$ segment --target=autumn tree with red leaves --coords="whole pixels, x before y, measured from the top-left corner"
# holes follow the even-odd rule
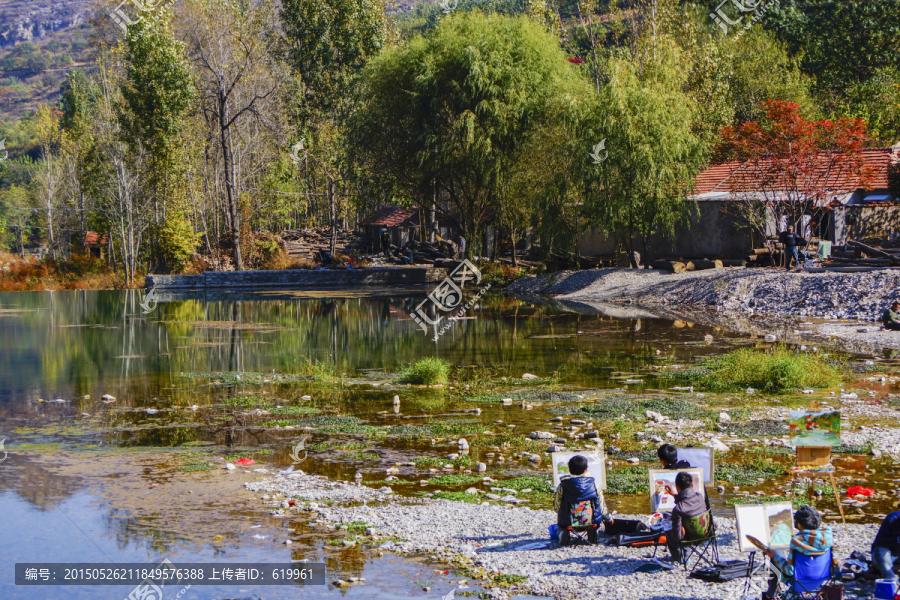
[[[722,141],[716,151],[717,161],[734,161],[730,189],[738,199],[738,211],[766,239],[771,224],[783,216],[801,232],[801,216],[811,214],[814,209],[828,206],[839,197],[860,188],[870,188],[871,175],[865,167],[861,151],[867,139],[865,120],[848,118],[835,121],[806,121],[800,114],[798,104],[774,99],[759,103],[765,115],[757,121],[722,128]]]

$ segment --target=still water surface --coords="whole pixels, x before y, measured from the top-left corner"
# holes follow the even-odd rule
[[[689,361],[748,341],[706,328],[650,318],[615,319],[596,311],[573,312],[557,306],[542,306],[504,297],[488,297],[435,343],[407,315],[422,297],[395,290],[351,295],[291,292],[225,295],[214,300],[192,299],[161,303],[148,315],[141,310],[142,290],[0,293],[0,437],[7,437],[8,461],[0,466],[0,598],[124,598],[130,590],[117,587],[18,588],[12,585],[12,564],[17,561],[89,562],[222,561],[284,562],[304,558],[326,562],[332,572],[367,577],[367,585],[341,591],[331,587],[193,588],[181,596],[184,600],[223,598],[372,598],[439,597],[455,587],[451,576],[435,575],[435,565],[327,546],[325,532],[305,523],[285,523],[252,506],[229,507],[227,498],[186,499],[201,482],[179,483],[170,502],[153,495],[154,486],[184,480],[172,464],[123,455],[119,465],[91,457],[96,448],[162,450],[206,443],[228,448],[276,448],[259,460],[262,465],[280,467],[291,464],[277,434],[248,425],[224,427],[205,410],[225,398],[249,394],[298,395],[307,391],[305,383],[251,385],[235,379],[222,384],[191,375],[231,372],[280,375],[294,373],[307,362],[322,364],[351,379],[386,380],[383,386],[348,386],[315,391],[317,407],[381,424],[389,421],[392,395],[403,393],[405,414],[470,408],[443,396],[449,390],[407,390],[391,385],[389,374],[424,356],[442,357],[456,367],[455,379],[488,372],[492,378],[557,375],[560,383],[574,390],[612,388],[664,361]],[[367,465],[357,460],[313,455],[303,469],[346,479]],[[476,421],[487,424],[503,418],[525,428],[547,422],[543,411],[511,413],[502,407],[487,405]],[[409,460],[410,453],[426,452],[427,444],[378,448],[383,460]],[[300,543],[289,550],[278,542],[288,531]],[[226,545],[209,542],[216,530],[229,535]],[[40,455],[16,454],[16,447],[45,451]],[[366,480],[384,478],[371,468]],[[707,333],[715,335],[715,344],[703,343]],[[422,582],[433,586],[429,595],[421,591]],[[643,385],[632,385],[628,392],[642,392]],[[54,469],[54,455],[66,468]],[[105,393],[118,400],[103,403]]]

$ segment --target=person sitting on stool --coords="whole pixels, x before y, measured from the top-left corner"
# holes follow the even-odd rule
[[[882,322],[886,330],[900,330],[900,307],[900,303],[895,301],[891,305],[882,315]]]
[[[898,576],[893,569],[896,562],[900,561],[900,511],[889,513],[883,521],[877,533],[871,549],[873,563],[878,569],[883,579],[898,580]]]
[[[796,553],[812,556],[820,555],[828,551],[833,545],[833,533],[830,526],[823,524],[821,518],[815,508],[805,505],[794,513],[794,528],[799,532],[792,537],[789,549],[784,553],[768,549],[763,552],[770,558],[772,563],[781,573],[783,577],[782,582],[790,584],[794,578],[794,557]],[[778,581],[774,573],[770,573],[768,591],[762,595],[762,600],[773,600],[776,596]]]
[[[666,534],[666,543],[672,557],[673,561],[680,562],[682,557],[680,543],[685,535],[681,519],[695,517],[701,515],[707,511],[706,504],[701,494],[692,488],[692,479],[690,474],[686,472],[679,472],[675,478],[676,493],[667,484],[666,492],[675,496],[675,506],[671,514],[671,528]]]

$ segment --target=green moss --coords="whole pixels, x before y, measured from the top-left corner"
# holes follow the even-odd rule
[[[274,414],[278,415],[285,414],[315,414],[321,411],[320,410],[312,407],[298,406],[283,406],[279,407],[276,407],[269,409],[270,414]]]
[[[759,484],[758,478],[763,478],[768,481],[786,474],[787,470],[786,466],[761,457],[757,457],[746,463],[720,463],[716,465],[715,477],[717,481],[725,481],[733,485],[744,486],[754,486]]]
[[[346,459],[358,461],[377,460],[381,458],[379,454],[372,452],[355,452],[351,453],[343,454],[339,457],[342,459]]]
[[[576,407],[571,406],[553,407],[547,410],[553,414],[567,414],[602,421],[613,421],[621,418],[643,422],[647,421],[645,413],[649,410],[661,413],[673,419],[702,419],[710,417],[717,413],[711,410],[682,400],[666,398],[649,398],[641,396],[632,396],[628,399],[613,396],[596,399],[595,403]]]
[[[270,400],[261,396],[254,396],[242,396],[238,397],[221,399],[220,403],[232,406],[249,407],[265,406],[271,403]]]
[[[494,577],[492,582],[497,585],[514,585],[522,583],[528,580],[528,576],[520,575],[505,574],[501,574]]]
[[[352,532],[364,532],[368,526],[367,522],[363,521],[355,521],[350,523],[347,527],[347,531]]]
[[[477,494],[470,494],[463,492],[456,492],[440,491],[433,494],[432,498],[449,500],[454,501],[470,503],[481,503],[481,496]],[[425,496],[428,494],[427,493],[421,492],[416,495]]]
[[[549,402],[576,402],[583,399],[584,394],[577,394],[573,392],[543,391],[519,391],[508,393],[494,393],[477,395],[465,398],[467,402],[491,403],[502,403],[503,398],[511,398],[514,403],[526,401],[534,403]]]
[[[180,467],[176,470],[183,472],[187,472],[208,471],[213,469],[214,467],[211,463],[205,462],[195,462]]]
[[[449,363],[445,360],[432,357],[427,357],[406,366],[402,370],[400,381],[406,383],[430,385],[447,383],[449,380]]]
[[[482,477],[477,476],[450,474],[443,474],[433,477],[428,480],[429,485],[445,487],[456,487],[466,485],[470,485],[474,483],[479,483],[482,481]]]
[[[223,457],[228,462],[232,462],[244,458],[250,458],[254,456],[267,455],[274,454],[274,450],[263,449],[256,451],[243,452],[235,454],[228,454]]]
[[[414,462],[417,468],[441,468],[449,463],[456,467],[463,466],[470,466],[472,463],[472,458],[468,455],[463,455],[458,458],[452,460],[433,457],[421,457],[414,460]]]
[[[194,373],[182,373],[179,377],[195,379],[213,379],[224,384],[250,384],[283,383],[305,382],[316,381],[316,377],[299,374],[270,374],[250,372],[198,372]]]
[[[606,494],[644,494],[649,493],[649,486],[648,469],[645,467],[635,466],[609,470],[607,473],[607,487]]]

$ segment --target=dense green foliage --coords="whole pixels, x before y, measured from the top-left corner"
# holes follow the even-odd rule
[[[767,4],[762,15],[728,13],[741,24],[730,29],[714,19],[720,1],[647,0],[572,2],[557,0],[467,0],[420,3],[407,13],[391,15],[384,0],[287,0],[278,8],[245,0],[187,0],[155,14],[151,8],[123,34],[103,10],[94,21],[39,40],[18,42],[0,52],[0,105],[16,108],[0,124],[0,136],[11,156],[0,163],[0,245],[22,254],[41,245],[55,258],[81,251],[89,230],[106,236],[101,258],[123,269],[127,283],[137,281],[140,271],[244,267],[280,268],[279,248],[271,233],[319,225],[351,226],[374,209],[388,204],[421,206],[466,236],[470,254],[504,254],[530,230],[534,254],[551,262],[573,262],[580,234],[591,229],[646,257],[649,239],[671,236],[691,217],[690,186],[722,141],[719,131],[763,118],[763,101],[793,102],[806,120],[864,119],[872,146],[894,144],[900,136],[900,0],[790,0]]]

